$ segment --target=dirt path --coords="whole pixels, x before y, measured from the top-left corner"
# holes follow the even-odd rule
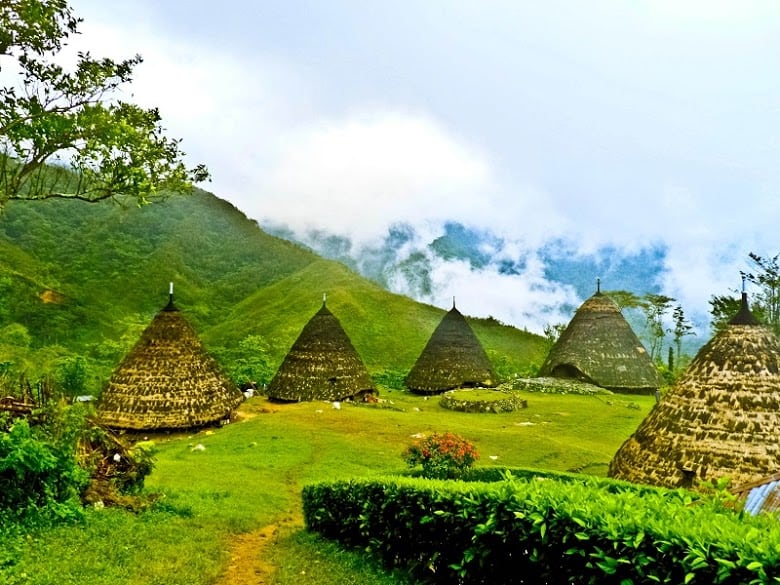
[[[230,552],[230,560],[227,568],[216,585],[270,585],[274,580],[275,566],[266,560],[272,556],[269,552],[278,542],[280,537],[304,526],[303,515],[301,508],[295,508],[288,511],[286,516],[277,522],[247,533],[241,534],[234,537]],[[299,469],[291,469],[286,472],[285,484],[292,501],[299,500],[300,487],[296,479]],[[259,414],[243,412],[240,416],[247,419]],[[262,408],[261,413],[275,412],[276,409]],[[301,463],[300,467],[312,464],[313,460]],[[316,453],[318,449],[313,449],[311,453]]]
[[[277,544],[281,534],[304,525],[299,512],[289,516],[278,522],[235,537],[230,552],[230,562],[225,572],[219,580],[217,585],[270,585],[273,581],[275,566],[266,561],[269,549]]]
[[[235,536],[230,549],[230,560],[227,568],[216,585],[268,585],[272,584],[276,567],[266,559],[272,556],[268,551],[278,543],[280,536],[304,526],[303,515],[300,508],[289,509],[286,516],[274,523],[250,532]],[[295,478],[297,469],[287,471],[285,480],[286,488],[290,495],[291,502],[299,499],[298,493],[300,488]],[[251,418],[257,414],[243,414],[243,418]],[[312,463],[308,461],[300,465],[306,465]]]

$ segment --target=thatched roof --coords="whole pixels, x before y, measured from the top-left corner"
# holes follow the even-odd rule
[[[482,346],[464,317],[453,304],[452,308],[443,318],[435,330],[407,376],[405,382],[407,387],[414,392],[430,394],[443,392],[460,387],[491,387],[497,385],[497,377]]]
[[[602,387],[615,392],[651,394],[660,386],[658,376],[649,355],[614,301],[598,291],[581,305],[568,325],[552,348],[538,375],[563,378],[573,378]]]
[[[206,352],[195,332],[170,298],[169,304],[156,315],[134,346],[115,371],[100,398],[97,409],[100,420],[106,427],[141,431],[195,428],[225,419],[241,403],[243,396],[231,381],[223,375],[217,363]]]
[[[610,465],[609,476],[639,483],[674,487],[691,485],[697,479],[710,481],[728,477],[733,485],[747,484],[777,472],[780,468],[780,340],[767,328],[759,324],[749,311],[744,294],[742,310],[728,325],[701,348],[679,380],[617,452]]]
[[[320,400],[337,401],[374,391],[374,386],[365,366],[339,321],[323,302],[322,306],[303,328],[299,336],[289,351],[267,389],[268,397],[274,400],[285,401],[303,401]]]

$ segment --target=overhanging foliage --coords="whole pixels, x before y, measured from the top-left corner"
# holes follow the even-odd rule
[[[179,140],[166,137],[157,108],[146,109],[117,99],[117,90],[131,81],[134,68],[143,61],[140,55],[120,61],[93,58],[88,52],[78,52],[75,66],[70,70],[62,66],[58,57],[70,36],[77,34],[80,21],[65,1],[19,0],[0,4],[0,71],[10,68],[20,76],[20,84],[0,86],[0,210],[7,201],[63,198],[97,201],[123,194],[133,196],[140,203],[167,192],[190,192],[193,183],[208,180],[208,171],[202,164],[190,169],[185,166]]]

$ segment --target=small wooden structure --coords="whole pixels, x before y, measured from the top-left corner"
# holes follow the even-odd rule
[[[20,400],[12,396],[7,396],[0,399],[0,412],[9,413],[12,418],[25,417],[31,415],[36,405],[32,403]]]

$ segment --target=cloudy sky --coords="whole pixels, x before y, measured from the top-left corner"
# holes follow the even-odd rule
[[[71,0],[74,9],[84,20],[80,42],[98,56],[144,55],[130,90],[138,103],[159,106],[170,135],[180,137],[193,163],[206,162],[214,178],[205,188],[230,201],[262,225],[285,224],[300,235],[313,228],[351,237],[357,249],[384,238],[390,225],[406,222],[418,230],[423,243],[439,234],[446,220],[489,231],[503,239],[502,255],[525,254],[552,241],[566,241],[572,254],[597,254],[608,246],[633,254],[652,247],[665,249],[664,268],[652,285],[681,301],[689,315],[706,315],[709,296],[737,289],[748,251],[771,257],[779,252],[780,174],[780,2],[741,0],[546,0],[397,1],[351,0],[186,0]],[[556,321],[554,304],[579,300],[565,283],[546,283],[543,268],[531,262],[523,274],[503,275],[487,266],[479,271],[457,262],[436,267],[434,303],[446,307],[454,293],[464,313],[497,317],[539,331],[541,320]]]

